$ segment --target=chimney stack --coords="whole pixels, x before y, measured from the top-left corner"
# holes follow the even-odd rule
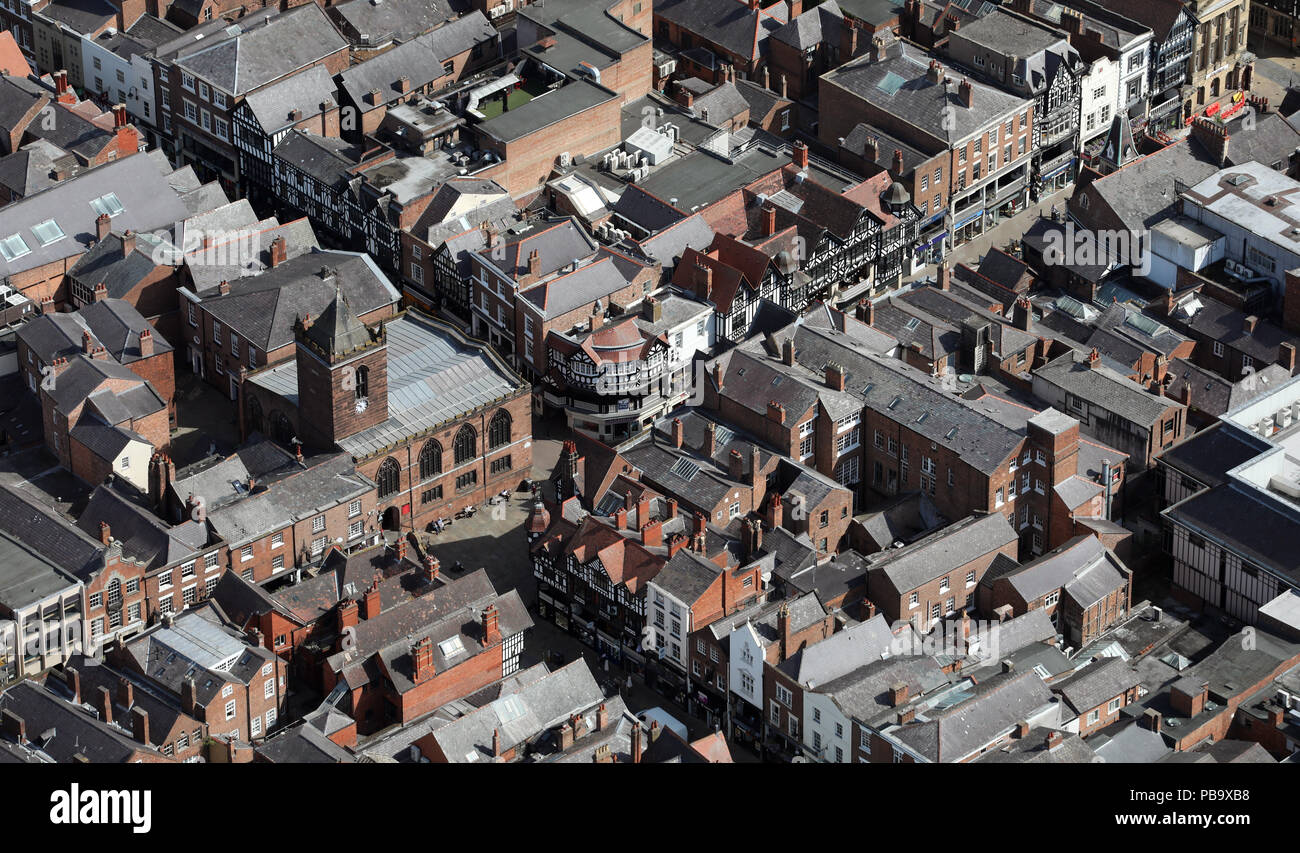
[[[118,703],[129,710],[134,707],[133,685],[131,681],[124,677],[119,679],[118,688]]]
[[[533,279],[539,277],[541,268],[540,256],[538,250],[534,249],[529,254],[527,258],[528,266],[528,276]]]
[[[141,358],[148,358],[154,355],[154,342],[152,337],[152,333],[148,328],[139,332],[138,343]]]
[[[1013,324],[1015,328],[1025,331],[1029,330],[1032,320],[1032,305],[1028,297],[1021,296],[1016,299],[1013,310]]]
[[[111,526],[106,522],[101,521],[99,527],[100,538],[101,544],[106,545],[110,544],[111,538]]]
[[[729,452],[728,463],[728,471],[730,478],[736,481],[742,481],[744,476],[744,458],[738,450],[733,449]]]
[[[361,618],[368,620],[377,618],[381,611],[381,597],[378,579],[375,578],[365,592],[362,599],[361,606]]]
[[[1289,374],[1294,375],[1296,370],[1297,356],[1297,350],[1295,344],[1288,342],[1282,342],[1279,347],[1277,363],[1285,369]]]
[[[774,205],[767,205],[762,208],[762,236],[769,237],[775,234],[777,229],[776,220],[776,209]]]
[[[143,745],[149,745],[149,716],[146,710],[141,707],[136,707],[131,710],[131,716],[133,736],[136,741]]]
[[[893,155],[891,166],[891,171],[896,179],[901,179],[904,172],[904,159],[901,149],[895,149]]]
[[[829,389],[840,391],[844,391],[845,387],[845,377],[844,368],[840,365],[836,363],[830,363],[825,366],[825,383]]]
[[[73,704],[81,704],[81,682],[79,672],[75,667],[70,666],[66,666],[64,672],[66,685],[73,692]]]
[[[124,259],[129,257],[134,252],[136,245],[136,231],[129,229],[123,233],[121,238],[122,244],[122,254]]]
[[[111,230],[111,218],[108,213],[98,214],[96,221],[96,227],[97,241],[102,241],[108,236]]]
[[[1088,366],[1092,369],[1099,369],[1101,366],[1101,357],[1099,351],[1095,348],[1090,350],[1088,357]]]
[[[99,702],[98,706],[101,714],[101,720],[106,723],[112,723],[113,717],[113,700],[111,691],[105,686],[100,686],[97,690]]]
[[[482,622],[484,634],[484,646],[491,646],[501,642],[502,638],[499,623],[499,613],[495,603],[488,605],[482,613]]]
[[[799,169],[807,169],[809,162],[809,153],[807,145],[801,141],[796,141],[792,147],[792,163]]]
[[[284,262],[287,258],[287,240],[282,234],[272,240],[269,247],[269,256],[270,266],[273,268]]]
[[[793,336],[785,339],[782,345],[782,362],[787,366],[793,366],[795,362],[795,353],[794,349]]]
[[[963,78],[959,87],[959,94],[962,104],[967,108],[972,108],[973,104],[973,87],[968,79]]]
[[[673,447],[679,449],[682,447],[684,439],[684,426],[680,418],[673,418],[671,425],[671,439]]]

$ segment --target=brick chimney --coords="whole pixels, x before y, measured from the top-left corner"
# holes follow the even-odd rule
[[[665,499],[666,508],[665,513],[665,521],[676,517],[678,509],[678,501],[674,498],[669,497]]]
[[[431,637],[424,637],[413,646],[411,651],[414,679],[415,683],[422,683],[434,675],[434,667]]]
[[[154,343],[151,331],[146,329],[139,332],[138,343],[141,358],[148,358],[154,355]]]
[[[229,280],[221,280],[218,285],[218,291],[220,296],[229,295],[231,290]],[[310,328],[310,315],[304,320],[304,328]]]
[[[269,258],[270,266],[273,268],[284,262],[287,258],[287,241],[282,234],[272,240],[269,247]]]
[[[793,640],[793,631],[790,622],[790,609],[788,603],[783,603],[779,609],[777,615],[777,630],[780,646],[780,656],[783,661],[796,651]]]
[[[774,400],[770,400],[767,409],[767,418],[772,421],[783,426],[785,418],[785,407]]]
[[[963,78],[959,86],[959,96],[962,103],[966,108],[972,108],[973,104],[973,87],[968,79]]]
[[[663,525],[662,521],[656,519],[645,523],[640,530],[642,543],[646,548],[655,547],[659,547],[663,545]]]
[[[673,448],[681,448],[684,440],[684,426],[682,422],[679,418],[673,418],[671,425],[671,439]]]
[[[147,745],[150,743],[149,738],[149,716],[146,710],[141,707],[136,707],[131,710],[132,731],[134,739],[142,745]]]
[[[894,149],[891,165],[891,171],[895,178],[899,179],[903,176],[904,170],[904,159],[901,149]]]
[[[1045,737],[1045,745],[1048,751],[1053,751],[1060,747],[1063,742],[1064,738],[1061,732],[1057,731],[1052,731]]]
[[[776,233],[777,228],[776,221],[776,209],[774,205],[767,205],[762,208],[761,214],[762,216],[762,236],[769,237]]]
[[[783,504],[780,494],[774,491],[768,497],[765,515],[765,519],[773,529],[781,527],[783,523]]]
[[[628,510],[624,507],[619,507],[614,514],[614,522],[616,530],[623,530],[628,528]]]
[[[857,303],[856,310],[856,316],[859,321],[868,325],[873,325],[874,321],[874,304],[871,300],[863,298]]]
[[[1013,310],[1013,323],[1014,327],[1021,330],[1028,331],[1032,321],[1032,305],[1029,299],[1025,296],[1021,296],[1016,299]]]
[[[609,725],[609,715],[605,703],[601,703],[597,709],[596,722],[596,731],[604,731]]]
[[[945,73],[939,62],[935,59],[931,59],[927,71],[927,80],[932,83],[937,84],[941,84],[945,78]]]
[[[25,720],[9,709],[5,709],[0,714],[0,730],[14,738],[20,744],[26,744],[27,740]]]
[[[945,291],[949,291],[951,287],[951,269],[945,260],[939,263],[936,274],[936,281],[939,289]]]
[[[1143,728],[1158,733],[1162,732],[1162,715],[1160,711],[1152,708],[1147,708],[1139,719],[1139,725]]]
[[[119,679],[117,695],[118,703],[128,709],[134,708],[133,685],[131,681],[124,677]]]
[[[343,599],[339,604],[337,612],[338,622],[338,632],[341,634],[349,628],[357,625],[359,621],[358,606],[357,602],[352,599]]]
[[[106,522],[100,521],[99,530],[101,544],[108,545],[111,539],[111,526]]]
[[[124,259],[129,257],[134,251],[136,246],[136,231],[129,229],[124,232],[121,238],[122,246],[122,255]]]
[[[432,583],[438,579],[440,571],[440,562],[436,556],[429,554],[424,557],[423,563],[424,571],[424,577],[427,582]]]
[[[64,678],[66,686],[73,692],[73,704],[81,704],[81,683],[79,671],[74,667],[70,666],[66,666],[64,672]]]
[[[1099,352],[1095,347],[1089,351],[1087,358],[1090,369],[1099,369],[1101,366],[1101,357]]]
[[[890,687],[891,707],[899,707],[906,703],[909,697],[909,686],[904,682],[899,681]]]
[[[98,709],[101,715],[101,720],[106,723],[111,723],[113,720],[113,701],[112,694],[108,687],[104,686],[97,687],[98,701]]]
[[[500,643],[502,639],[499,623],[499,613],[495,603],[488,605],[483,612],[482,621],[484,636],[483,642],[485,646],[491,646]]]
[[[731,479],[738,481],[742,481],[744,477],[744,459],[742,455],[738,450],[733,449],[729,451],[728,460],[728,472]]]
[[[1297,355],[1297,349],[1294,343],[1288,342],[1282,342],[1279,347],[1277,363],[1293,375],[1295,374]]]
[[[701,453],[707,457],[712,458],[716,452],[716,426],[712,421],[706,423],[704,430],[704,437],[701,449]]]
[[[792,162],[795,167],[799,169],[807,169],[809,162],[809,153],[807,145],[801,141],[796,141],[792,147]]]
[[[828,388],[838,391],[844,391],[845,387],[845,374],[842,366],[836,363],[828,363],[825,367],[825,383]]]
[[[694,277],[696,294],[699,299],[707,301],[711,298],[713,271],[712,267],[697,260],[694,270]]]
[[[534,248],[527,257],[528,275],[530,279],[534,279],[540,276],[541,265],[539,251]]]
[[[381,597],[379,587],[378,579],[376,578],[367,589],[363,596],[361,603],[361,617],[368,620],[376,618],[381,613]]]
[[[1023,739],[1027,737],[1030,730],[1030,726],[1028,722],[1022,720],[1017,723],[1014,735],[1016,739]]]
[[[494,728],[493,732],[492,747],[492,752],[494,757],[500,757],[502,754],[502,746],[499,728]]]
[[[111,230],[111,217],[106,213],[98,215],[96,219],[96,227],[97,241],[102,241],[108,236]]]
[[[641,763],[642,751],[642,730],[639,723],[633,726],[633,730],[631,734],[631,759],[632,763],[637,764]]]
[[[867,164],[874,164],[878,160],[879,154],[879,141],[877,137],[873,136],[868,136],[864,142],[863,147],[863,157]]]
[[[195,679],[192,677],[187,677],[183,682],[181,688],[181,706],[183,711],[188,715],[195,716],[197,703],[197,688]]]

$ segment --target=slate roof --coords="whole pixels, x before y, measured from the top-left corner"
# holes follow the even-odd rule
[[[203,523],[188,519],[175,526],[167,524],[144,508],[131,502],[111,487],[100,485],[95,488],[87,505],[78,518],[76,525],[90,537],[98,537],[101,523],[108,523],[113,539],[120,541],[123,555],[145,565],[146,570],[153,570],[193,557],[208,544],[207,530]]]
[[[1068,353],[1036,369],[1033,376],[1084,400],[1090,405],[1101,408],[1142,427],[1152,427],[1158,424],[1168,408],[1181,406],[1176,401],[1152,393],[1126,377],[1106,366],[1090,367],[1084,357],[1075,353]]]
[[[432,734],[432,738],[449,762],[490,761],[493,757],[494,732],[498,733],[502,750],[520,747],[576,713],[588,718],[589,730],[595,731],[595,709],[605,702],[607,713],[611,710],[586,661],[580,658],[541,678],[503,695],[490,704],[437,728]]]
[[[824,84],[840,87],[935,139],[955,143],[980,130],[994,118],[1024,109],[1030,102],[1026,99],[1003,91],[974,78],[968,78],[973,88],[972,107],[965,107],[959,96],[958,85],[964,75],[950,67],[944,67],[948,86],[930,81],[927,77],[930,59],[920,48],[902,41],[888,46],[886,56],[877,62],[866,57],[843,65],[822,77]]]
[[[376,3],[371,0],[352,0],[329,7],[328,13],[335,19],[340,20],[359,34],[369,36],[370,43],[374,43],[387,33],[398,42],[407,42],[468,10],[470,6],[462,0],[403,0],[399,2],[382,2]]]
[[[241,29],[237,34],[209,47],[201,46],[176,59],[173,64],[207,81],[230,95],[238,97],[292,73],[348,46],[319,6],[309,4],[274,15],[249,15],[245,22],[229,25]]]
[[[901,549],[890,549],[869,557],[870,572],[880,572],[898,592],[906,592],[930,581],[950,573],[964,565],[1018,540],[1018,536],[1002,513],[993,513],[985,516],[970,516]]]
[[[830,697],[847,716],[874,723],[893,713],[891,689],[897,683],[907,684],[909,697],[922,696],[948,684],[949,679],[933,656],[899,656],[870,662],[846,674],[820,685],[816,691]]]
[[[803,647],[777,665],[778,669],[802,686],[811,689],[826,686],[859,668],[880,660],[894,648],[895,638],[883,614],[878,614],[871,619],[844,628],[819,642]]]
[[[771,34],[771,38],[799,50],[807,50],[823,43],[827,43],[838,49],[843,20],[843,14],[834,0],[827,0],[822,3],[805,11]]]
[[[1167,389],[1169,396],[1181,400],[1184,387],[1190,391],[1190,407],[1216,418],[1268,393],[1288,380],[1291,375],[1279,364],[1270,364],[1236,382],[1232,382],[1213,372],[1198,366],[1188,359],[1173,359],[1169,366],[1168,375],[1172,377]]]
[[[44,314],[30,321],[19,330],[18,336],[46,365],[59,357],[66,357],[82,351],[82,334],[87,331],[118,363],[129,364],[141,358],[138,343],[140,331],[149,330],[154,337],[154,354],[171,352],[172,348],[131,304],[115,297],[85,306],[78,311]]]
[[[319,115],[337,106],[337,86],[325,66],[318,65],[250,93],[246,96],[245,101],[267,136],[272,136],[304,119]],[[302,112],[300,118],[296,120],[289,115],[295,110]]]
[[[499,35],[482,12],[475,10],[465,16],[445,23],[433,30],[343,71],[339,76],[341,87],[361,112],[368,112],[390,102],[408,97],[398,87],[399,78],[408,77],[411,90],[417,90],[446,75],[443,69],[444,62],[481,44],[495,40]],[[371,104],[366,95],[377,88],[381,93],[381,104]]]
[[[1191,329],[1194,332],[1251,356],[1258,365],[1277,361],[1279,344],[1286,342],[1300,345],[1300,340],[1268,320],[1258,318],[1253,331],[1246,330],[1246,313],[1204,294],[1198,293],[1191,297],[1178,300],[1170,320]],[[1200,306],[1189,314],[1193,301]]]
[[[270,763],[302,764],[319,763],[333,764],[344,763],[353,763],[355,759],[352,754],[332,741],[309,723],[305,722],[277,734],[255,748],[257,758]]]
[[[788,21],[788,6],[784,3],[775,3],[761,10],[753,10],[738,0],[670,0],[656,6],[654,12],[656,16],[673,23],[703,39],[749,61],[766,54],[766,39]]]
[[[1125,693],[1140,683],[1139,675],[1122,659],[1117,657],[1108,657],[1093,662],[1065,680],[1052,685],[1053,692],[1059,693],[1077,715],[1081,715]]]
[[[1013,740],[999,748],[981,755],[976,761],[986,763],[1028,763],[1073,764],[1092,763],[1098,760],[1089,743],[1075,733],[1059,731],[1042,726],[1033,726],[1024,737]],[[1048,748],[1046,740],[1051,734],[1060,737],[1062,741],[1054,748]]]
[[[104,565],[103,547],[97,537],[89,537],[55,510],[38,504],[26,493],[10,486],[0,485],[0,530],[62,569],[83,580],[87,580]]]
[[[1187,142],[1178,142],[1137,160],[1115,172],[1094,180],[1091,187],[1114,213],[1121,227],[1134,231],[1142,231],[1166,216],[1171,207],[1181,204],[1174,184],[1175,179],[1190,186],[1215,173],[1217,168]],[[1080,217],[1084,226],[1097,216],[1095,210]],[[1105,223],[1098,219],[1098,227],[1114,227],[1107,216]]]
[[[75,589],[78,585],[76,579],[39,554],[30,547],[7,533],[0,531],[0,604],[8,611],[16,611],[39,603],[46,598]]]
[[[171,227],[188,216],[188,211],[168,182],[169,171],[164,171],[153,157],[138,155],[122,158],[82,172],[45,190],[11,204],[5,208],[4,226],[0,226],[0,238],[17,232],[22,236],[31,251],[9,262],[0,257],[0,276],[13,275],[81,254],[95,242],[97,213],[90,203],[110,192],[116,195],[124,210],[112,218],[112,228],[119,233],[129,229],[141,232]],[[43,246],[29,229],[49,219],[54,219],[66,236]]]
[[[295,320],[309,316],[317,319],[333,302],[340,287],[354,312],[365,314],[400,301],[400,294],[367,255],[347,252],[322,251],[297,256],[257,275],[229,281],[230,293],[225,295],[210,290],[199,294],[202,308],[224,326],[265,353],[293,344]]]
[[[1064,544],[1007,574],[1011,584],[1025,601],[1031,602],[1054,590],[1065,588],[1085,608],[1126,582],[1122,564],[1096,537],[1088,534],[1074,537]]]
[[[1051,693],[1038,675],[1031,671],[997,675],[970,688],[970,697],[930,716],[927,720],[903,726],[891,733],[903,744],[932,762],[956,762],[963,759],[1051,702]]]
[[[1101,733],[1089,741],[1096,754],[1108,763],[1153,763],[1171,752],[1162,735],[1144,727],[1134,721],[1113,734]]]
[[[131,762],[141,753],[152,753],[155,760],[167,760],[159,753],[135,741],[130,733],[114,725],[108,725],[66,701],[56,693],[31,681],[20,681],[0,695],[0,711],[12,712],[25,721],[30,745],[18,748],[28,754],[38,752],[59,763],[74,763],[78,754],[91,763],[106,764]],[[12,743],[6,734],[3,739]]]

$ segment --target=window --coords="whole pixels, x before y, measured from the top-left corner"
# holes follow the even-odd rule
[[[102,606],[102,593],[95,593],[90,596],[89,603],[89,609],[97,609]]]
[[[126,594],[131,595],[138,593],[139,589],[139,579],[131,579],[126,582],[125,589]]]
[[[184,589],[183,588],[182,597],[184,606],[190,606],[196,603],[197,597],[197,589],[194,585]]]
[[[158,577],[160,589],[169,589],[172,585],[172,571],[168,569],[168,571],[161,573]]]
[[[912,592],[909,597],[909,608],[914,608],[918,606],[919,602],[919,594],[916,592]]]
[[[512,460],[509,454],[491,461],[490,466],[490,473],[495,475],[512,469]]]
[[[870,734],[869,730],[864,729],[860,731],[859,745],[860,751],[869,756],[871,752],[870,743]]]
[[[1087,721],[1090,725],[1091,724],[1098,722],[1100,715],[1099,709],[1094,709],[1088,714]]]
[[[218,556],[217,552],[213,552],[205,555],[204,560],[205,572],[211,571],[217,567],[218,560]]]
[[[975,585],[976,580],[976,572],[973,570],[967,572],[965,582],[967,587]]]
[[[1213,352],[1214,356],[1218,357],[1222,357],[1224,353],[1224,344],[1220,341],[1215,341],[1213,344]]]
[[[787,707],[792,707],[793,695],[791,691],[783,685],[777,684],[775,687],[776,700]]]
[[[365,366],[359,366],[355,372],[355,381],[354,398],[358,401],[365,401],[368,397],[368,388],[369,368]],[[362,403],[358,403],[358,410],[362,408]]]
[[[430,503],[443,499],[443,486],[439,485],[432,488],[424,490],[421,494],[421,503]]]
[[[950,577],[946,576],[941,579],[939,587],[940,593],[948,591],[950,587]]]
[[[356,499],[349,502],[348,513],[348,518],[354,518],[360,515],[362,508],[360,499]]]
[[[225,719],[229,720],[233,719],[236,713],[236,700],[229,700],[225,706]]]
[[[203,82],[199,82],[199,95],[204,100],[210,100],[210,90],[207,84]]]
[[[275,692],[275,678],[267,678],[264,683],[264,698],[270,698],[274,696]]]
[[[185,579],[194,577],[196,573],[195,568],[196,564],[194,560],[186,563],[182,567],[182,579]]]
[[[0,240],[0,255],[7,261],[12,261],[27,254],[31,251],[21,236],[17,234],[15,234]]]
[[[460,465],[475,458],[477,454],[477,440],[475,430],[466,423],[457,434],[454,443],[454,464]]]
[[[1111,700],[1108,705],[1107,712],[1109,714],[1114,714],[1119,710],[1121,703],[1121,699],[1117,697]]]
[[[260,716],[252,718],[251,722],[250,733],[253,736],[257,736],[261,734],[262,722]]]
[[[283,533],[277,533],[273,535],[271,545],[272,549],[282,547],[284,543]]]
[[[471,470],[459,475],[456,479],[456,487],[457,491],[463,491],[475,485],[477,481],[477,470]]]
[[[253,559],[253,550],[252,546],[245,546],[241,552],[241,562],[246,562]]]
[[[283,571],[285,564],[285,558],[283,554],[279,554],[272,558],[272,565],[273,573],[276,572]],[[251,568],[249,571],[251,577]]]
[[[266,724],[268,731],[275,722],[277,718],[277,713],[275,708],[271,708],[265,713]]]
[[[1044,607],[1051,607],[1058,603],[1060,596],[1060,591],[1056,590],[1046,595],[1044,599]]]
[[[509,413],[502,409],[494,415],[489,425],[489,449],[494,450],[504,446],[510,442],[512,421]]]
[[[324,515],[320,515],[312,519],[312,533],[318,533],[324,530],[326,526],[326,520]]]
[[[381,464],[376,475],[378,499],[383,500],[397,493],[400,487],[400,467],[395,459],[388,457]]]
[[[930,616],[931,619],[938,619],[941,614],[941,608],[939,603],[935,603],[931,605]]]

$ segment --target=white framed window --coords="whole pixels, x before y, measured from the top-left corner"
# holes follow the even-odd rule
[[[233,685],[229,684],[223,685],[222,694],[223,698],[231,696],[233,692]]]
[[[318,533],[324,530],[326,525],[326,520],[324,515],[316,516],[312,521],[312,533]]]
[[[271,698],[275,692],[275,682],[274,678],[267,678],[264,683],[264,698]]]
[[[245,546],[241,552],[241,562],[246,562],[253,559],[253,546]]]
[[[793,695],[791,691],[783,685],[777,684],[775,687],[776,700],[787,707],[792,707]]]
[[[273,533],[271,548],[277,548],[282,547],[284,543],[283,533]]]
[[[255,737],[261,734],[262,728],[262,721],[261,717],[253,717],[251,721],[250,734]]]
[[[225,719],[230,720],[234,718],[236,714],[236,701],[232,699],[225,704]]]
[[[919,603],[919,594],[916,592],[911,592],[909,598],[909,609],[917,607]]]

